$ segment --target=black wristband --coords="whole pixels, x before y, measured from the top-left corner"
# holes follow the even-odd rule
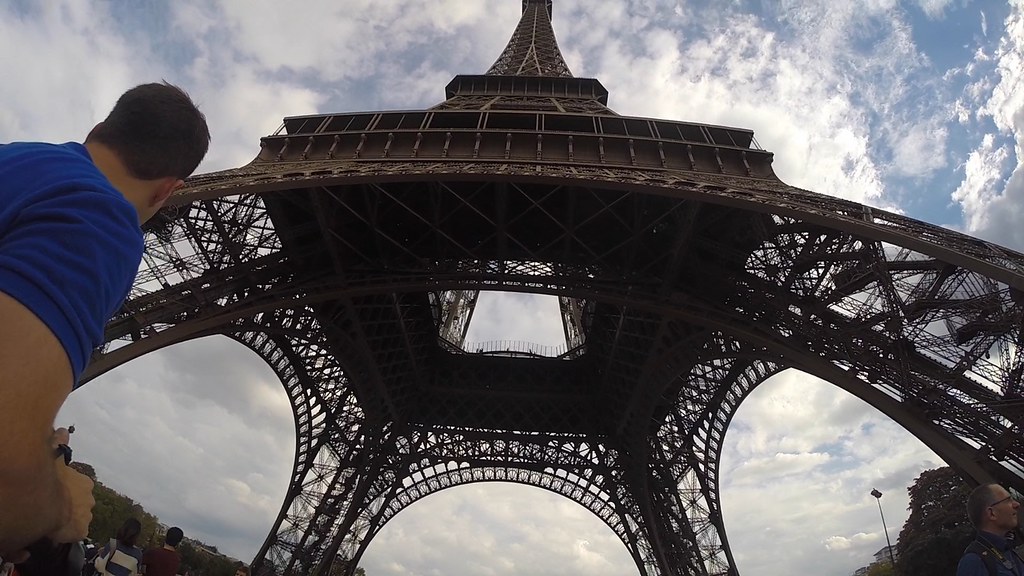
[[[63,456],[64,461],[65,465],[70,465],[72,458],[72,454],[73,452],[70,446],[62,443],[57,446],[56,451],[56,456]]]

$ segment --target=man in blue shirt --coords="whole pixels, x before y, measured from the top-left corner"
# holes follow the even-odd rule
[[[142,257],[143,245],[141,227],[197,167],[209,147],[209,133],[204,116],[181,89],[167,84],[144,84],[123,93],[106,119],[92,130],[84,143],[51,144],[23,142],[0,145],[0,428],[0,556],[15,561],[25,557],[25,546],[46,536],[56,543],[79,541],[86,536],[93,506],[92,481],[69,467],[68,431],[53,429],[55,416],[83,371],[94,348],[103,343],[103,327],[128,294]]]
[[[968,547],[957,568],[957,576],[1024,576],[1024,562],[1013,548],[1014,541],[1006,536],[1018,525],[1018,512],[1020,505],[1006,489],[997,484],[985,484],[974,489],[968,498],[967,505],[968,517],[977,530],[976,539]]]

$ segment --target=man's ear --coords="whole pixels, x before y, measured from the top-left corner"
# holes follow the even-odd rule
[[[986,517],[990,520],[994,520],[996,516],[996,512],[995,511],[992,507],[988,507],[986,510]]]
[[[150,207],[157,207],[162,206],[172,193],[184,185],[184,180],[168,177],[160,180],[151,198]]]

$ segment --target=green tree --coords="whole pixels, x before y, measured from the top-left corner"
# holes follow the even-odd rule
[[[102,544],[114,537],[124,521],[130,517],[136,517],[142,525],[142,530],[136,545],[143,548],[155,546],[159,543],[162,535],[159,529],[157,518],[145,511],[143,507],[129,498],[96,481],[93,492],[96,503],[93,510],[93,519],[90,525],[89,536],[93,541]]]
[[[70,465],[70,467],[79,472],[85,475],[91,479],[95,482],[97,478],[94,468],[90,465],[86,463],[77,461],[73,461]]]
[[[895,572],[893,566],[888,562],[878,562],[871,565],[867,574],[867,576],[895,576]]]
[[[965,503],[970,490],[958,474],[947,466],[939,469],[924,471],[908,489],[910,497],[910,514],[900,533],[896,546],[897,556],[896,574],[914,576],[925,574],[932,576],[954,575],[961,555],[973,536],[974,531],[967,517]]]
[[[190,570],[194,574],[198,574],[202,576],[234,576],[238,562],[221,555],[207,545],[200,541],[191,539],[184,539],[177,549],[181,557],[181,564],[180,571]]]

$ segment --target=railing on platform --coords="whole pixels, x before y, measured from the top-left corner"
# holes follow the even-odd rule
[[[570,349],[565,345],[544,345],[526,341],[514,340],[496,340],[481,342],[467,342],[461,347],[442,338],[441,339],[442,346],[453,353],[459,353],[498,356],[537,357],[570,359],[580,356],[585,349],[583,345]]]

